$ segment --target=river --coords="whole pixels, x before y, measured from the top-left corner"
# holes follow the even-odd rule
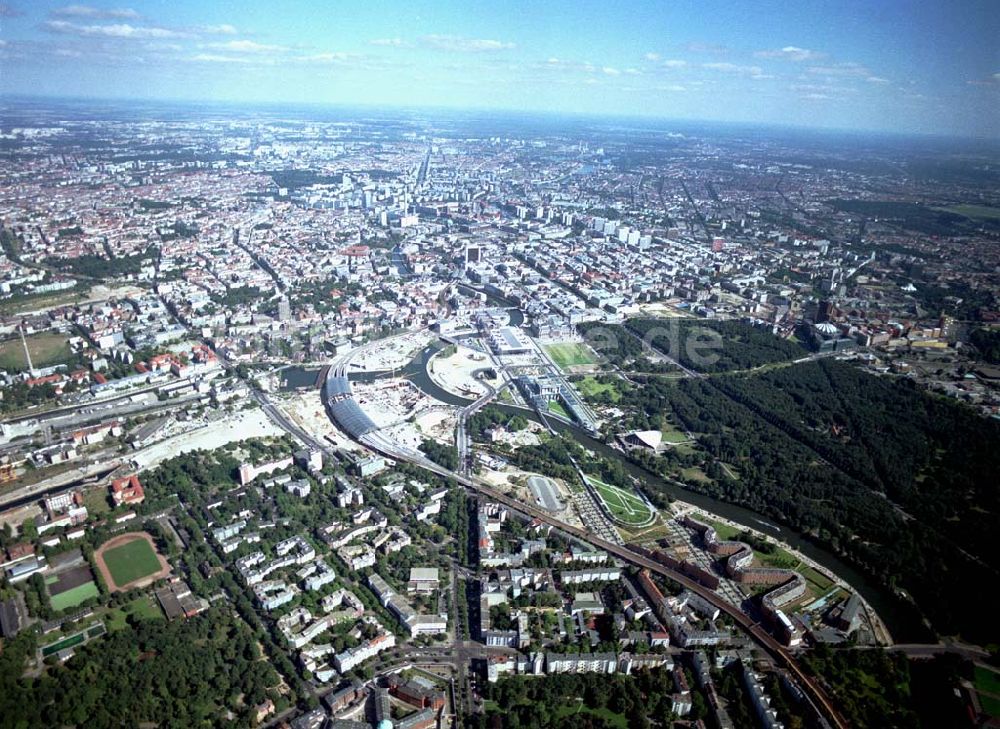
[[[300,366],[292,366],[284,368],[281,372],[279,391],[284,392],[290,392],[298,389],[320,387],[319,377],[325,368],[313,366],[306,367]]]
[[[772,518],[749,509],[680,487],[644,470],[627,459],[622,453],[595,439],[579,427],[549,418],[549,422],[557,431],[571,436],[585,447],[609,459],[617,459],[631,475],[678,500],[686,502],[736,523],[766,534],[789,545],[854,587],[876,611],[898,643],[924,642],[932,638],[915,609],[897,597],[887,588],[879,584],[832,552],[791,528],[777,523]],[[443,345],[436,343],[426,348],[405,368],[396,374],[410,380],[421,390],[435,399],[460,407],[468,405],[471,401],[449,393],[434,383],[426,373],[427,362]],[[350,380],[369,381],[391,375],[391,373],[358,373],[350,375]],[[508,405],[494,404],[501,409],[520,414],[538,422],[534,412]]]

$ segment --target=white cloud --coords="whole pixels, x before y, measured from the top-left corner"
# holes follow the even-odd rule
[[[855,87],[823,83],[797,83],[790,86],[791,91],[799,93],[805,98],[842,98],[860,93]]]
[[[687,51],[696,53],[727,54],[730,50],[728,46],[709,42],[688,42],[684,47]]]
[[[663,62],[664,67],[673,69],[686,67],[688,65],[687,61],[683,60],[675,59],[671,59]]]
[[[829,95],[821,93],[815,92],[813,93],[807,93],[802,96],[803,99],[812,100],[828,100],[832,98]]]
[[[780,49],[758,51],[754,55],[760,58],[778,58],[798,62],[822,60],[827,54],[795,46],[786,46]]]
[[[514,48],[516,44],[492,39],[474,39],[457,36],[432,34],[423,36],[420,40],[423,45],[436,50],[455,52],[489,52],[507,50]]]
[[[635,76],[641,75],[644,73],[639,69],[631,67],[624,69],[624,73],[628,75]]]
[[[889,79],[881,77],[875,76],[870,76],[866,78],[866,81],[873,84],[882,85],[886,85],[890,83]]]
[[[216,54],[200,53],[192,57],[191,60],[196,62],[230,64],[247,64],[257,62],[258,59],[234,56],[229,56]]]
[[[128,24],[91,25],[82,25],[60,20],[50,20],[42,23],[40,28],[52,33],[90,37],[126,39],[175,38],[187,37],[189,34],[160,27],[144,26],[136,26]]]
[[[653,52],[647,52],[643,57],[645,60],[654,62],[659,61],[661,57],[659,53]]]
[[[289,48],[285,46],[265,44],[261,44],[250,40],[234,40],[230,41],[205,44],[203,48],[241,53],[258,53],[263,54],[288,52]]]
[[[602,72],[606,75],[617,76],[621,74],[621,71],[613,67],[606,66],[602,68]]]
[[[975,86],[995,86],[1000,85],[1000,72],[997,72],[986,78],[968,80],[967,84]]]
[[[324,52],[311,55],[299,57],[295,59],[309,63],[325,64],[331,64],[344,63],[362,59],[361,55],[345,52]]]
[[[235,35],[239,32],[237,28],[230,24],[220,24],[216,25],[209,25],[199,26],[197,30],[203,33],[213,35]]]
[[[399,48],[412,46],[413,45],[409,42],[399,38],[381,38],[370,40],[368,43],[373,46],[390,47],[395,47]]]
[[[611,67],[600,67],[588,61],[580,62],[561,59],[554,57],[550,57],[542,67],[561,71],[578,72],[592,74],[603,72],[613,76],[617,70]]]
[[[85,18],[94,19],[126,19],[135,20],[141,17],[138,12],[130,8],[108,9],[102,9],[84,5],[71,5],[66,7],[60,8],[52,11],[51,15],[55,17]]]
[[[854,62],[844,62],[826,66],[818,66],[810,67],[806,70],[811,74],[825,76],[854,77],[867,77],[873,75],[864,65]]]
[[[752,78],[758,79],[773,78],[771,76],[764,74],[762,68],[758,66],[739,65],[727,62],[713,62],[700,64],[703,69],[748,76]]]

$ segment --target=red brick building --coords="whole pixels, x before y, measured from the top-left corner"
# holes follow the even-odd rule
[[[144,499],[144,490],[136,474],[132,475],[112,481],[111,487],[112,497],[116,505],[129,504],[129,505],[141,503]]]

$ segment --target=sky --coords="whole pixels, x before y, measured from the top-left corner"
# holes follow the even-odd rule
[[[39,0],[0,0],[0,93],[97,98],[445,107],[577,113],[998,138],[1000,127],[1000,0],[608,0],[458,1],[302,0],[163,0],[77,4]]]

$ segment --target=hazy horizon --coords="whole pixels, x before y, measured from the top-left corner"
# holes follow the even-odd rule
[[[636,124],[646,131],[675,132],[729,134],[765,132],[779,137],[789,134],[802,134],[824,140],[869,142],[890,140],[900,143],[928,144],[932,143],[969,145],[977,151],[1000,152],[1000,136],[995,137],[885,129],[850,128],[774,122],[671,117],[657,114],[628,116],[622,114],[541,109],[514,109],[488,106],[396,105],[380,102],[277,101],[156,98],[144,97],[101,97],[48,95],[0,92],[0,124],[11,125],[12,103],[25,102],[51,108],[73,105],[89,105],[87,113],[118,118],[125,115],[117,112],[150,113],[154,108],[227,112],[242,110],[281,118],[284,114],[304,121],[326,112],[336,112],[340,120],[344,113],[357,112],[392,115],[401,118],[419,115],[442,121],[449,118],[488,115],[498,120],[519,118],[556,124],[568,122],[587,123],[604,126]],[[152,119],[167,121],[168,117],[151,114]],[[518,137],[515,132],[501,136]]]
[[[75,4],[0,2],[0,93],[97,99],[142,99],[181,102],[262,103],[495,110],[728,123],[996,139],[1000,133],[995,122],[1000,105],[1000,72],[995,39],[1000,33],[1000,4],[985,2],[921,2],[784,4],[771,1],[752,8],[730,3],[660,3],[637,0],[612,7],[595,3],[471,5],[452,3],[368,3],[344,9],[305,2],[204,5],[186,0],[168,5],[148,2]]]

